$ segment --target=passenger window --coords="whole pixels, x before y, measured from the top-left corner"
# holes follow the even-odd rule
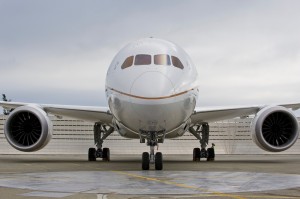
[[[184,67],[182,63],[179,59],[180,58],[178,58],[174,56],[172,56],[172,64],[176,67],[181,69],[185,68]]]
[[[123,69],[127,68],[131,66],[132,66],[133,62],[133,60],[134,56],[131,56],[127,58],[126,59],[123,63],[121,67]]]
[[[154,64],[157,65],[171,65],[171,63],[169,55],[163,54],[158,54],[160,55],[155,55],[154,58]]]
[[[143,54],[139,54],[135,56],[135,60],[134,65],[150,65],[151,63],[151,55]]]

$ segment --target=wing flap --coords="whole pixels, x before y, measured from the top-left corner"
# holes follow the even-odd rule
[[[90,121],[95,122],[100,122],[108,124],[112,124],[112,119],[113,119],[112,115],[107,107],[98,107],[78,106],[73,106],[53,105],[42,105],[43,109],[47,112],[56,115],[61,116],[65,116],[78,119]]]
[[[300,109],[300,104],[299,103],[296,103],[292,104],[283,104],[278,106],[282,106],[286,108],[291,108],[292,110],[296,110]]]
[[[192,123],[212,122],[217,121],[235,118],[236,117],[244,117],[255,114],[264,107],[266,107],[266,105],[258,105],[260,106],[255,106],[225,107],[220,107],[200,108],[196,108],[194,113],[193,113],[191,117]],[[297,110],[300,109],[300,103],[293,103],[289,104],[272,104],[275,106],[282,106],[286,108],[289,108],[293,110]]]
[[[15,102],[12,102],[0,101],[0,106],[1,106],[5,109],[14,109],[20,106],[29,105],[30,103]]]
[[[237,107],[217,108],[196,109],[194,113],[191,117],[192,123],[210,122],[217,121],[234,118],[237,117],[243,117],[257,113],[259,111],[260,107],[253,106],[255,107]]]
[[[3,108],[8,109],[14,109],[21,106],[32,105],[36,105],[42,108],[43,109],[48,113],[50,113],[57,116],[65,116],[78,119],[90,121],[95,122],[102,122],[108,124],[112,124],[113,115],[110,112],[108,107],[101,107],[83,106],[61,105],[41,104],[42,105],[30,103],[14,102],[8,102],[0,101],[0,104]]]

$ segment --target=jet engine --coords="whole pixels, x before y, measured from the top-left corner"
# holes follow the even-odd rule
[[[286,150],[294,144],[298,138],[299,134],[299,127],[297,119],[295,115],[288,109],[284,107],[278,106],[269,106],[260,110],[252,122],[251,127],[251,132],[253,141],[262,149],[271,152],[278,152]]]
[[[45,111],[39,107],[34,105],[29,105],[25,106],[22,106],[15,109],[14,111],[10,113],[5,124],[4,129],[5,136],[10,145],[14,147],[15,149],[26,152],[31,152],[39,150],[46,146],[52,137],[52,129],[53,127],[51,122]]]

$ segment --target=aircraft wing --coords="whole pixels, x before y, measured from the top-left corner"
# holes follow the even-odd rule
[[[0,101],[0,106],[1,106],[6,109],[14,109],[20,106],[31,105],[35,105],[41,107],[45,112],[50,113],[56,116],[65,116],[74,118],[84,120],[95,122],[102,122],[107,124],[111,124],[112,122],[113,117],[111,113],[110,112],[108,107],[102,107],[84,106],[62,105],[40,104],[27,103],[17,102],[10,102]]]
[[[230,119],[237,117],[247,117],[247,116],[255,114],[260,110],[265,107],[267,106],[265,105],[261,105],[263,106],[244,106],[236,107],[238,106],[232,107],[216,107],[200,108],[196,108],[194,112],[191,117],[192,123],[195,123],[210,122],[223,120]],[[296,103],[292,104],[275,104],[278,106],[282,106],[287,108],[291,108],[292,110],[296,110],[300,109],[300,103]]]

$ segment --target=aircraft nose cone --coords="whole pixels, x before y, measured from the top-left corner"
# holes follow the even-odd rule
[[[174,87],[170,79],[166,76],[160,72],[150,71],[151,72],[146,72],[137,77],[133,83],[130,91],[131,95],[142,98],[163,98],[171,95],[174,94]]]

